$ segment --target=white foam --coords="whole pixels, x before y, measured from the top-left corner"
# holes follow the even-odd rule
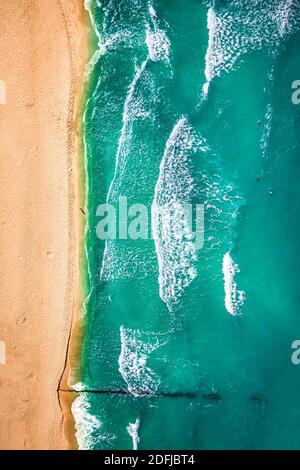
[[[187,226],[185,229],[185,239],[176,235],[176,222],[185,209],[185,204],[189,202],[193,191],[194,183],[191,173],[189,159],[193,153],[200,149],[203,151],[207,150],[204,141],[197,136],[185,117],[183,117],[176,124],[167,142],[161,163],[152,206],[152,229],[159,269],[159,277],[160,297],[171,310],[173,304],[178,302],[185,289],[197,277],[197,270],[195,264],[197,260],[197,252],[193,244],[185,242],[189,235]],[[174,229],[166,231],[163,216],[165,210],[170,218],[168,226]]]
[[[130,144],[132,137],[132,126],[133,120],[139,118],[143,119],[147,117],[147,113],[143,110],[141,100],[135,100],[134,95],[137,84],[141,78],[142,75],[145,70],[148,60],[147,58],[136,70],[133,79],[128,88],[128,92],[125,100],[122,119],[123,123],[118,145],[116,157],[115,170],[113,178],[109,188],[107,201],[112,196],[113,188],[118,172],[124,173],[127,159],[129,155],[129,149],[126,143]]]
[[[160,383],[160,380],[157,374],[147,365],[149,356],[153,352],[163,345],[165,341],[161,339],[156,334],[142,332],[138,330],[129,329],[121,326],[120,330],[121,352],[118,361],[119,367],[119,371],[127,385],[128,390],[132,395],[137,396],[150,395],[156,392]]]
[[[208,93],[210,83],[208,80],[203,86],[202,90],[203,92],[203,96],[206,97]]]
[[[152,17],[156,18],[157,16],[156,12],[153,6],[150,4],[148,10],[149,8],[149,12]]]
[[[89,80],[95,66],[99,61],[101,57],[109,51],[113,50],[117,50],[121,45],[125,45],[131,47],[137,42],[130,31],[126,29],[122,29],[114,33],[109,34],[105,33],[105,24],[104,19],[101,28],[101,32],[94,17],[93,8],[93,0],[85,0],[84,3],[85,8],[88,12],[93,29],[97,37],[97,48],[90,60],[85,67],[85,72],[84,76],[85,80]],[[102,6],[100,2],[96,1],[96,6],[102,9]]]
[[[77,443],[78,441],[79,450],[87,450],[91,449],[100,441],[106,442],[109,445],[114,438],[115,440],[115,436],[99,431],[103,426],[98,418],[91,414],[90,410],[91,406],[86,395],[81,393],[74,401],[71,408],[72,413],[74,417],[75,422],[75,426],[76,432],[75,432]]]
[[[146,31],[146,43],[148,48],[150,59],[155,62],[162,61],[169,62],[169,54],[170,42],[165,32],[157,28],[151,31],[151,27],[147,24]]]
[[[134,28],[130,22],[125,22],[125,26],[122,21],[111,23],[110,18],[114,13],[115,8],[112,3],[105,6],[100,1],[96,0],[95,5],[101,10],[103,15],[101,27],[96,22],[94,17],[92,0],[84,0],[85,8],[89,13],[90,18],[93,28],[98,40],[97,49],[85,68],[85,79],[88,80],[96,65],[101,57],[108,52],[117,50],[122,46],[129,48],[134,48],[143,44],[143,39],[138,28]],[[151,29],[147,37],[147,42],[149,45],[149,54],[152,61],[165,60],[168,54],[168,39],[164,31],[158,27],[156,11],[150,2],[147,9],[144,13],[144,21],[147,22],[150,15]],[[130,15],[134,16],[137,11],[137,19],[142,20],[140,16],[141,7],[144,7],[143,0],[137,2],[131,0],[132,5]],[[122,14],[122,7],[120,11]]]
[[[299,21],[299,17],[297,20],[297,14],[299,14],[299,6],[300,4],[298,0],[286,0],[283,2],[279,2],[279,3],[275,12],[272,16],[274,21],[277,22],[279,33],[283,36],[287,34],[292,33],[296,25],[297,27],[297,21]]]
[[[129,86],[128,91],[124,105],[123,114],[122,118],[123,124],[118,144],[114,177],[110,186],[109,191],[109,197],[112,190],[112,188],[115,178],[117,169],[118,169],[121,157],[122,155],[122,166],[125,166],[128,155],[125,145],[128,140],[131,141],[131,126],[133,118],[142,118],[146,116],[146,115],[141,107],[141,103],[134,100],[134,94],[136,86],[140,79],[147,65],[148,59],[143,61],[140,67],[136,68],[136,72],[130,85]]]
[[[92,10],[92,0],[84,0],[84,7],[87,12],[88,10],[89,17],[94,31],[98,39],[98,48],[95,52],[90,60],[86,65],[85,68],[84,79],[87,80],[89,79],[91,74],[101,55],[101,36],[98,30],[97,25],[94,19],[94,16]]]
[[[82,382],[76,382],[69,377],[68,382],[68,386],[73,390],[78,392],[83,391],[87,388],[85,384]]]
[[[131,436],[133,443],[133,450],[138,450],[138,445],[140,441],[140,439],[138,433],[140,425],[140,418],[138,417],[135,422],[136,423],[129,423],[129,425],[127,427],[127,431],[130,436]]]
[[[205,97],[208,93],[209,87],[210,82],[213,77],[213,68],[216,58],[214,58],[214,33],[216,26],[216,15],[213,8],[209,8],[207,15],[207,26],[209,34],[208,37],[208,45],[206,54],[205,59],[205,72],[206,82],[203,86],[203,94]]]
[[[112,34],[111,35],[106,37],[100,44],[100,50],[99,48],[100,55],[104,55],[105,54],[109,51],[116,50],[123,44],[124,45],[131,45],[132,35],[130,31],[126,30],[122,30]]]
[[[244,302],[245,296],[245,292],[237,289],[237,285],[234,279],[236,273],[240,272],[238,265],[234,263],[232,257],[228,251],[223,258],[223,264],[222,268],[224,279],[225,305],[227,312],[234,316],[240,312],[240,309]]]
[[[170,42],[165,32],[157,26],[156,22],[153,20],[151,25],[146,25],[146,46],[147,44],[150,59],[155,62],[159,62],[160,61],[169,63],[169,56]]]
[[[220,6],[218,9],[211,6],[208,10],[207,16],[208,38],[208,43],[205,61],[205,74],[206,82],[203,88],[203,95],[206,96],[212,79],[218,76],[223,72],[228,72],[233,69],[241,55],[245,54],[250,51],[259,50],[265,46],[273,53],[276,48],[282,41],[283,37],[293,33],[300,28],[300,13],[298,0],[250,0],[246,2],[241,2],[241,0],[233,0],[229,6]]]
[[[208,45],[205,60],[205,72],[206,82],[203,87],[203,95],[206,96],[208,92],[209,86],[211,81],[215,76],[219,76],[222,70],[229,71],[233,66],[239,57],[242,51],[239,41],[235,38],[233,38],[231,43],[230,34],[234,33],[230,31],[234,20],[232,22],[222,15],[218,15],[212,7],[208,9],[207,18],[207,26],[209,34],[208,37]]]
[[[114,174],[110,185],[107,197],[107,203],[111,200],[117,200],[119,193],[119,182],[122,182],[125,171],[128,158],[130,154],[130,147],[132,139],[132,127],[134,119],[147,119],[148,115],[143,109],[141,101],[134,98],[136,86],[146,68],[148,57],[136,71],[132,81],[129,86],[128,91],[124,105],[123,114],[123,123],[118,145]],[[105,243],[102,266],[100,276],[101,280],[107,280],[116,278],[118,276],[114,269],[115,265],[114,261],[115,241],[107,239]],[[121,272],[122,270],[122,266],[120,266]]]
[[[163,62],[170,63],[169,60],[170,40],[167,36],[166,31],[160,27],[156,12],[152,5],[153,4],[149,4],[148,9],[150,16],[150,22],[146,26],[146,39],[145,41],[147,46],[150,59],[155,62]],[[165,24],[166,28],[167,26],[166,22]]]

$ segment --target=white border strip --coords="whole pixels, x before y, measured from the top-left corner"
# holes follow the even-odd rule
[[[0,105],[5,105],[6,103],[6,89],[5,82],[1,80],[0,81]]]
[[[6,346],[4,341],[0,341],[0,365],[5,365],[6,363]]]

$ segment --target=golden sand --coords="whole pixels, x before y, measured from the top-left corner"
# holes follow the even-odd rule
[[[0,360],[0,449],[65,449],[76,446],[73,438],[69,443],[63,431],[63,419],[58,390],[65,364],[73,312],[80,306],[78,269],[82,228],[80,206],[77,145],[76,140],[76,122],[82,85],[83,68],[86,57],[86,27],[83,20],[83,0],[17,0],[0,2],[0,167],[1,189],[0,217],[1,229],[0,260],[1,271],[0,286],[0,337],[2,361]]]

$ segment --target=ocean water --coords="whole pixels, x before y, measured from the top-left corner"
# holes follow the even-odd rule
[[[300,338],[300,278],[299,274],[300,206],[299,190],[300,170],[300,106],[292,103],[292,83],[300,78],[300,4],[294,0],[92,0],[86,3],[98,41],[97,50],[86,70],[90,91],[84,115],[85,154],[87,183],[87,219],[86,248],[90,286],[85,306],[85,335],[81,353],[81,375],[79,383],[69,385],[79,392],[72,408],[76,423],[77,437],[80,449],[300,449],[300,367],[292,363],[292,342]],[[99,204],[108,203],[117,209],[120,195],[129,204],[143,204],[151,215],[153,238],[100,240],[97,234]],[[165,204],[171,211],[195,203],[204,205],[204,244],[199,248],[169,233],[164,236],[161,220],[157,215],[158,208]]]

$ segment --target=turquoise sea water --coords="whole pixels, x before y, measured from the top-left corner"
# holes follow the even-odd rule
[[[87,249],[90,289],[86,302],[86,329],[82,355],[83,372],[80,383],[73,385],[80,392],[73,405],[79,447],[85,449],[300,449],[300,367],[291,362],[293,340],[300,339],[300,278],[299,274],[300,206],[299,190],[300,168],[300,106],[292,103],[292,83],[300,78],[300,12],[298,0],[211,0],[94,0],[87,5],[99,40],[98,50],[89,66],[90,93],[84,117],[85,129],[87,185]],[[162,203],[172,208],[185,203],[204,205],[205,239],[203,247],[197,250],[170,235],[163,239],[161,225],[152,217],[152,227],[157,239],[99,240],[96,230],[100,217],[96,208],[107,201],[118,209],[119,196],[127,197],[128,204],[145,204],[150,214]]]

